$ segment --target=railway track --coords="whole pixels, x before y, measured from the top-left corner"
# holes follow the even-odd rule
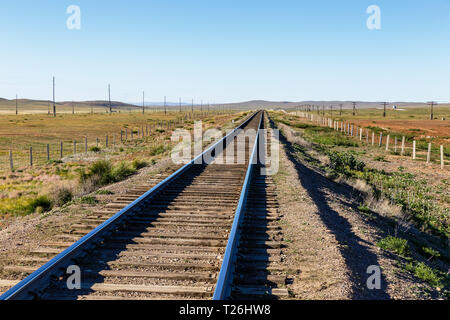
[[[241,164],[194,164],[195,160],[169,176],[150,181],[148,185],[136,187],[127,194],[118,198],[104,210],[83,219],[54,242],[49,243],[33,252],[33,256],[24,258],[21,264],[7,267],[13,272],[31,274],[3,295],[0,299],[88,299],[92,300],[119,299],[236,299],[278,297],[287,295],[287,290],[282,287],[286,280],[283,269],[276,265],[282,258],[282,236],[276,222],[279,217],[273,185],[269,178],[258,175],[260,166],[256,162],[260,128],[264,125],[263,112],[258,112],[245,121],[239,128],[259,130],[256,139],[246,144],[245,162]],[[69,265],[77,265],[81,271],[81,288],[69,290],[67,286],[68,275],[65,271]],[[209,148],[204,154],[218,154],[222,143],[224,155],[230,150],[226,143],[243,132],[236,131],[227,138]],[[45,264],[36,271],[38,263]]]

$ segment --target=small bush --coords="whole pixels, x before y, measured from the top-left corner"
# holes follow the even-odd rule
[[[127,165],[126,163],[122,162],[112,170],[111,175],[112,181],[115,182],[121,181],[132,175],[136,173],[136,169]]]
[[[329,152],[328,155],[330,159],[330,167],[337,172],[344,174],[349,175],[349,170],[359,171],[363,171],[365,167],[364,163],[356,158],[352,153],[346,152]]]
[[[96,153],[97,153],[101,152],[101,148],[96,146],[92,146],[94,147],[90,147],[89,150],[90,151]]]
[[[420,251],[421,253],[422,254],[431,260],[433,258],[439,258],[441,256],[440,253],[433,249],[429,247],[422,247]]]
[[[385,158],[384,156],[375,156],[374,159],[375,161],[382,162],[388,162]]]
[[[39,197],[27,200],[27,201],[18,207],[17,208],[19,213],[23,215],[25,215],[30,214],[35,212],[42,213],[50,211],[52,208],[53,204],[51,200],[48,196],[39,196]]]
[[[80,203],[84,204],[93,205],[97,204],[98,202],[96,198],[92,196],[85,196],[80,198]]]
[[[102,189],[100,190],[99,190],[95,193],[98,195],[112,195],[115,193],[113,192],[108,190]]]
[[[55,205],[58,206],[62,206],[71,201],[72,201],[73,197],[72,189],[71,191],[68,187],[63,187],[55,190],[54,189],[53,196],[53,200]]]
[[[144,168],[148,166],[148,163],[145,161],[137,159],[136,159],[131,163],[133,164],[131,164],[134,169],[137,170]]]
[[[150,151],[150,153],[149,151],[150,156],[156,156],[165,152],[165,149],[164,145],[161,144],[161,145],[153,147]]]
[[[94,184],[101,185],[105,185],[115,181],[112,179],[112,169],[113,169],[112,165],[109,161],[101,160],[94,163],[89,167],[88,172],[82,171],[80,173],[80,180],[82,184],[90,178],[92,179]]]
[[[440,287],[442,286],[440,277],[439,276],[434,270],[422,262],[411,262],[407,264],[406,263],[405,268],[406,270],[412,273],[418,278],[426,282],[432,286],[435,287]]]
[[[383,239],[377,243],[377,246],[385,250],[390,251],[402,256],[407,256],[409,253],[409,246],[406,239],[396,238],[397,237],[388,236],[387,238]]]
[[[136,169],[132,166],[129,165],[124,162],[119,163],[117,166],[113,166],[110,161],[102,160],[94,163],[89,167],[87,172],[83,170],[79,170],[79,176],[81,185],[81,189],[85,192],[92,192],[95,188],[107,185],[108,184],[121,181],[125,179],[136,172]]]

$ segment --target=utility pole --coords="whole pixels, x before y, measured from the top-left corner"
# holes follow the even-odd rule
[[[111,100],[110,91],[110,84],[108,84],[108,90],[109,106],[109,113],[112,114]]]
[[[352,102],[353,106],[353,116],[357,115],[356,114],[356,102]]]
[[[342,116],[342,112],[343,104],[340,104],[340,116]]]
[[[16,93],[16,107],[15,114],[18,115],[18,96]]]
[[[194,99],[192,99],[192,108],[191,106],[192,114],[192,118],[194,114]]]
[[[333,114],[333,105],[330,105],[330,113],[332,117]]]
[[[50,115],[50,100],[48,100],[48,115]]]
[[[181,96],[179,99],[179,111],[181,114],[182,110],[182,105]]]
[[[430,106],[430,120],[434,120],[434,106],[438,105],[437,104],[436,102],[432,101],[427,104]]]
[[[388,104],[388,102],[383,102],[382,105],[384,106],[383,117],[386,117],[386,107]]]
[[[74,116],[75,112],[75,105],[73,100],[72,102],[72,113]]]
[[[164,108],[165,116],[167,114],[166,105],[166,96],[164,96]]]
[[[143,102],[142,113],[145,114],[145,91],[143,91]]]
[[[55,97],[55,77],[53,77],[53,116],[56,117],[56,112]]]

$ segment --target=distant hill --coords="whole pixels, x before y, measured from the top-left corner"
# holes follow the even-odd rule
[[[298,106],[305,105],[326,106],[327,108],[332,105],[337,108],[342,104],[344,109],[349,109],[353,107],[352,101],[301,101],[297,102],[283,101],[252,100],[248,101],[211,105],[211,108],[228,108],[244,110],[260,108],[267,109],[293,109]],[[56,103],[56,105],[67,109],[72,108],[72,103],[75,103],[76,108],[109,108],[109,102],[104,100],[94,100],[90,101],[61,101]],[[47,100],[18,99],[20,109],[24,109],[32,111],[37,110],[47,109],[50,101]],[[126,103],[118,101],[112,101],[111,104],[114,110],[124,110],[139,109],[143,106],[138,103]],[[423,107],[427,106],[426,102],[390,102],[389,107],[395,105],[400,108],[406,108]],[[373,108],[382,108],[381,102],[376,102],[356,101],[358,109]],[[13,110],[15,107],[15,99],[8,100],[0,97],[0,110]],[[160,108],[165,104],[162,102],[145,102],[146,108],[156,107]],[[179,107],[179,103],[173,102],[166,103],[168,109],[175,109]],[[182,103],[182,107],[185,109],[191,105],[188,103]],[[204,111],[208,104],[203,104]],[[196,110],[199,105],[195,103]],[[444,105],[449,106],[449,104]]]

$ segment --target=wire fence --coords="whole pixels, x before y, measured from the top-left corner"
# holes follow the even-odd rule
[[[295,112],[296,115],[322,126],[326,126],[369,146],[377,147],[388,153],[411,158],[418,161],[422,161],[428,164],[437,164],[443,171],[448,164],[448,156],[449,150],[442,144],[435,144],[409,136],[402,135],[394,132],[389,132],[385,130],[373,130],[359,126],[351,121],[340,121],[330,118],[304,112]]]
[[[136,146],[136,143],[145,142],[147,137],[153,136],[155,142],[163,142],[162,133],[173,129],[185,120],[178,117],[176,120],[158,121],[154,124],[140,125],[136,125],[121,129],[120,132],[112,133],[107,133],[101,136],[97,135],[78,135],[72,139],[64,139],[57,141],[53,138],[41,139],[45,141],[32,142],[29,147],[23,147],[23,145],[15,145],[12,143],[10,149],[0,149],[0,171],[11,170],[9,171],[20,170],[32,167],[37,167],[55,162],[71,159],[87,159],[94,154],[98,155],[99,151],[102,150],[102,156],[107,156],[117,152],[117,148],[121,148],[126,147],[131,144]]]

